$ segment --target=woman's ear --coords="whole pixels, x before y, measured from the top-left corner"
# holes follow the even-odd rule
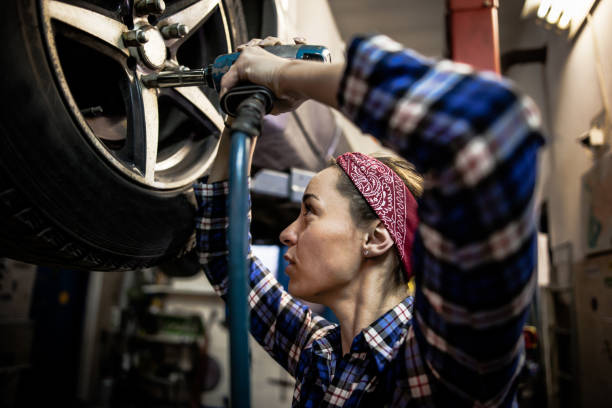
[[[364,247],[364,257],[374,257],[382,255],[390,249],[395,244],[390,234],[382,222],[378,220],[373,228],[368,234]]]

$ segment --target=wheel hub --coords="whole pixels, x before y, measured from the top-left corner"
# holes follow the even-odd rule
[[[147,31],[148,41],[138,47],[138,51],[141,59],[150,69],[160,69],[166,60],[167,54],[166,46],[164,40],[164,38],[159,30],[156,27],[148,26],[140,28]]]

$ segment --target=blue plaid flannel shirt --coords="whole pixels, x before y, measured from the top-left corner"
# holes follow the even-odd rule
[[[531,100],[515,90],[512,84],[491,73],[477,73],[466,65],[426,59],[383,36],[355,37],[348,51],[347,65],[338,96],[340,109],[365,132],[372,134],[413,163],[425,178],[425,191],[419,202],[420,223],[413,252],[416,289],[414,300],[410,296],[375,321],[354,338],[350,352],[342,356],[339,327],[311,312],[309,308],[286,292],[256,257],[250,254],[250,327],[252,335],[296,380],[293,407],[376,407],[433,406],[476,407],[513,406],[517,380],[524,358],[522,331],[535,283],[535,260],[536,238],[533,195],[536,179],[536,155],[544,140],[539,132],[540,118]],[[227,182],[208,184],[201,182],[194,187],[198,203],[197,238],[200,260],[211,283],[223,298],[227,293]]]

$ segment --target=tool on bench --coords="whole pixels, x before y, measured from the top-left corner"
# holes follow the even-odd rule
[[[250,406],[250,358],[248,344],[249,309],[247,304],[248,288],[248,272],[247,259],[248,237],[248,167],[250,138],[259,135],[263,116],[271,111],[274,103],[274,95],[270,90],[262,86],[251,84],[239,84],[228,91],[220,101],[222,111],[235,118],[231,126],[231,142],[229,192],[229,252],[228,297],[227,301],[230,336],[230,352],[231,406],[237,408],[245,408]],[[221,79],[239,57],[239,52],[218,56],[213,63],[203,69],[169,71],[143,76],[142,80],[145,86],[158,88],[192,86],[206,86],[219,92]],[[305,45],[276,45],[263,48],[279,57],[327,62],[331,62],[330,54],[327,48],[321,46]]]

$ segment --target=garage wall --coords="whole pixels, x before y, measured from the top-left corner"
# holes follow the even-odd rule
[[[443,57],[446,52],[446,43],[444,27],[445,21],[445,0],[439,0],[330,0],[329,5],[334,15],[343,40],[348,43],[355,34],[374,33],[381,33],[386,35],[406,46],[430,57]]]
[[[552,219],[551,231],[553,244],[568,241],[573,241],[578,260],[583,257],[584,249],[580,241],[582,227],[580,217],[581,176],[592,166],[593,160],[590,154],[576,143],[576,138],[590,127],[590,121],[604,108],[596,74],[593,41],[593,31],[597,37],[599,44],[604,73],[609,73],[605,90],[608,96],[612,94],[610,72],[612,72],[612,27],[608,24],[612,19],[612,2],[601,2],[594,14],[591,27],[586,27],[571,48],[559,41],[552,42],[547,67],[551,85],[549,96],[552,128],[555,137],[551,147],[551,171],[555,176],[551,184],[550,199]]]
[[[546,46],[548,51],[546,64],[529,64],[513,66],[506,74],[534,99],[542,111],[548,144],[540,158],[539,197],[548,201],[551,246],[555,247],[565,242],[572,243],[574,263],[584,258],[583,232],[586,226],[582,220],[582,177],[596,163],[591,153],[577,142],[577,138],[590,128],[591,120],[603,110],[603,104],[597,76],[593,40],[593,31],[598,39],[607,96],[612,96],[612,30],[608,22],[612,20],[612,2],[602,0],[593,13],[592,26],[585,26],[572,42],[532,20],[523,20],[517,25],[504,25],[504,21],[500,20],[500,33],[502,53],[512,49],[522,49]],[[612,359],[604,345],[609,335],[611,303],[601,303],[596,311],[592,305],[592,298],[609,299],[609,288],[604,286],[603,273],[596,270],[589,272],[587,267],[574,268],[577,285],[575,289],[578,318],[577,330],[580,382],[579,406],[590,407],[605,406],[607,401],[601,398],[609,389],[608,381]],[[515,9],[510,11],[517,22],[520,10]],[[500,2],[500,18],[504,6],[508,2]],[[606,187],[612,189],[612,182]]]
[[[541,158],[541,194],[547,198],[549,205],[551,243],[553,247],[564,242],[572,242],[576,261],[584,257],[584,249],[581,239],[582,233],[581,210],[581,177],[594,163],[591,153],[576,142],[577,138],[589,128],[592,119],[603,110],[603,105],[596,72],[593,42],[593,30],[597,36],[606,84],[605,89],[610,98],[612,91],[612,28],[609,24],[612,19],[612,3],[603,1],[594,11],[591,27],[587,26],[571,41],[535,23],[533,19],[523,20],[518,27],[510,27],[505,31],[501,25],[502,51],[546,45],[549,50],[545,67],[535,64],[514,67],[507,74],[518,83],[520,87],[533,97],[542,110],[549,139],[547,150]]]

